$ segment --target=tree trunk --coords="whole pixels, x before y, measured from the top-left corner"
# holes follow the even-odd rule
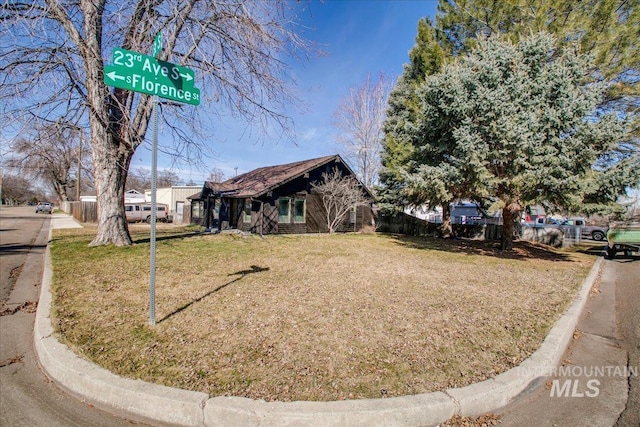
[[[442,221],[441,232],[443,238],[452,238],[453,234],[451,219],[451,214],[450,203],[443,203],[442,208],[443,212],[442,217]]]
[[[91,130],[92,155],[98,207],[98,227],[96,236],[89,246],[113,244],[117,246],[131,245],[132,241],[127,226],[124,208],[124,191],[129,165],[135,149],[126,144],[125,139],[112,128],[120,124],[111,117],[121,111],[122,105],[113,105],[110,101],[109,91],[103,80],[103,67],[101,45],[103,2],[82,1],[81,6],[85,15],[84,25],[86,37],[82,46],[82,53],[85,61],[87,99],[90,105],[89,119]]]
[[[522,208],[518,201],[513,201],[507,204],[507,202],[503,210],[503,231],[501,241],[501,249],[504,251],[509,251],[513,250],[514,230],[514,225],[516,220],[519,219]]]
[[[117,246],[124,246],[132,244],[124,212],[124,191],[131,155],[120,150],[113,150],[113,136],[107,134],[99,124],[92,124],[93,154],[94,173],[98,207],[98,227],[96,236],[89,246],[93,246],[113,244]]]

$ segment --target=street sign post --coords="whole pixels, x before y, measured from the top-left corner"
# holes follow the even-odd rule
[[[162,49],[162,33],[160,32],[159,31],[154,39],[153,48],[153,56],[157,58],[160,53],[161,53]]]
[[[114,48],[112,56],[112,65],[105,64],[104,73],[104,82],[108,85],[131,91],[153,95],[152,148],[151,208],[150,255],[150,276],[149,323],[155,326],[155,284],[156,262],[156,204],[157,169],[158,97],[164,98],[193,105],[200,105],[200,90],[194,87],[195,74],[192,70],[156,58],[162,51],[162,35],[159,31],[154,40],[152,49],[153,57],[121,48]]]

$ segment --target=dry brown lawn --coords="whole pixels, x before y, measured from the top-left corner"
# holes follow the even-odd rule
[[[156,326],[149,326],[149,255],[148,228],[134,226],[131,231],[136,243],[130,247],[87,247],[95,230],[56,230],[52,246],[54,273],[54,323],[58,335],[79,354],[121,376],[217,395],[234,395],[270,401],[358,399],[423,393],[472,383],[494,376],[520,363],[537,349],[552,325],[565,310],[595,259],[593,255],[555,250],[519,241],[513,253],[503,254],[490,243],[480,241],[431,239],[369,234],[272,236],[206,235],[170,227],[158,230],[156,294]]]

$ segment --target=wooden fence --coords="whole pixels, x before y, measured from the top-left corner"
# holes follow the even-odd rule
[[[440,235],[440,224],[429,222],[404,213],[400,213],[394,216],[388,215],[380,215],[377,220],[377,231],[416,236],[428,236],[435,237]],[[515,237],[524,240],[542,243],[554,247],[568,247],[580,242],[580,233],[570,229],[548,228],[523,226],[518,224],[515,228]],[[453,234],[459,237],[476,238],[487,240],[500,240],[503,232],[503,224],[452,224]]]
[[[382,232],[418,236],[425,236],[436,237],[441,235],[441,224],[426,221],[405,213],[399,213],[395,215],[379,215],[376,224],[376,230]],[[457,236],[472,238],[487,238],[486,233],[486,229],[490,226],[485,224],[452,224],[453,233]]]
[[[82,223],[97,223],[98,218],[97,213],[97,202],[91,202],[74,201],[70,202],[62,202],[61,209],[68,214],[78,221]]]

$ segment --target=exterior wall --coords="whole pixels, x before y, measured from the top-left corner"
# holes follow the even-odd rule
[[[307,216],[306,214],[307,230],[310,233],[328,233],[328,229],[326,217],[322,203],[322,196],[316,193],[312,193],[307,196]]]

